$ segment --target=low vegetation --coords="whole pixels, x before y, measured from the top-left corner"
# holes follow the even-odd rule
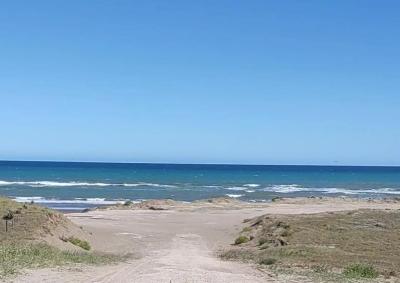
[[[240,233],[239,237],[234,241],[235,245],[222,253],[221,257],[227,260],[238,260],[257,263],[265,267],[284,270],[307,272],[320,276],[332,274],[335,279],[329,282],[339,282],[339,278],[345,280],[367,278],[373,279],[379,277],[400,277],[400,210],[358,210],[347,212],[323,213],[308,215],[280,215],[276,216],[268,215],[245,220],[246,227]]]
[[[113,255],[101,254],[94,252],[88,252],[91,248],[89,242],[74,235],[85,235],[84,231],[75,225],[60,213],[31,203],[27,204],[21,204],[6,198],[0,198],[0,215],[2,216],[0,228],[0,278],[12,275],[18,273],[21,269],[60,266],[67,264],[104,264],[116,261],[118,257]],[[62,250],[58,248],[64,245],[68,250],[68,246],[63,242],[68,242],[82,249],[81,251]],[[52,245],[59,241],[56,247],[48,245],[45,239],[49,238],[53,239]],[[64,233],[69,236],[62,236],[58,233]]]
[[[378,277],[378,273],[372,266],[361,264],[353,264],[348,266],[344,269],[343,274],[348,278],[369,278],[369,279]]]
[[[274,258],[264,258],[263,260],[262,258],[259,262],[259,264],[264,265],[270,265],[275,264],[277,260]]]
[[[79,239],[79,238],[74,237],[70,237],[66,240],[69,242],[76,246],[88,251],[92,248],[91,247],[88,241]]]
[[[239,236],[235,241],[235,245],[239,245],[247,242],[250,240],[248,237],[244,236]]]
[[[83,252],[81,253],[69,251],[63,251],[45,244],[39,244],[29,243],[27,244],[0,244],[0,277],[4,277],[16,274],[22,269],[27,268],[51,267],[74,263],[91,264],[105,264],[113,262],[117,260],[117,257],[110,255]]]
[[[133,205],[133,202],[129,200],[127,202],[126,200],[123,204],[123,206],[129,206]]]
[[[276,201],[282,200],[282,197],[272,197],[271,201],[274,202],[278,202]]]

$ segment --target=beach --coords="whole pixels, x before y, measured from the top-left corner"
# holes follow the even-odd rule
[[[1,130],[0,147],[0,282],[15,283],[400,283],[400,83],[399,1],[57,1],[3,1],[0,11],[0,63]]]
[[[279,275],[260,269],[255,264],[221,260],[218,255],[225,249],[229,248],[238,234],[245,225],[242,221],[261,215],[294,215],[341,211],[349,211],[361,209],[400,210],[400,202],[393,200],[365,200],[345,198],[292,198],[269,203],[257,204],[224,199],[189,203],[169,201],[156,201],[147,206],[127,208],[123,206],[119,206],[95,210],[84,213],[72,213],[66,215],[71,221],[91,234],[91,244],[94,250],[110,253],[129,254],[129,258],[123,262],[105,266],[75,266],[29,270],[11,281],[13,282],[151,282],[314,282],[298,275],[283,274]]]

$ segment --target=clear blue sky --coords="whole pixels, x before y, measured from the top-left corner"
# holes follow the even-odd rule
[[[0,11],[0,159],[17,160],[57,160],[268,164],[321,164],[400,165],[400,1],[357,0],[319,1],[243,1],[220,0],[200,1],[109,1],[70,0],[60,1],[16,1],[3,1]]]

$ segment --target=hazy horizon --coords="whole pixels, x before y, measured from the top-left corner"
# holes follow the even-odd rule
[[[226,166],[289,166],[296,166],[303,167],[301,166],[320,167],[400,167],[400,165],[371,165],[349,164],[267,164],[241,163],[183,163],[175,162],[177,163],[165,162],[147,162],[133,161],[129,162],[117,161],[109,162],[111,161],[98,161],[82,160],[84,161],[74,160],[71,161],[67,160],[1,160],[0,158],[0,162],[27,162],[50,163],[82,163],[105,164],[133,164],[163,165],[204,165],[219,166],[217,165]]]

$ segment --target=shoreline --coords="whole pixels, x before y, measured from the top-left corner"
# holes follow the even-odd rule
[[[139,207],[143,204],[156,202],[157,203],[173,203],[176,205],[199,204],[214,200],[223,200],[228,203],[240,203],[249,206],[253,205],[258,206],[272,203],[276,201],[295,202],[313,199],[327,201],[331,200],[334,201],[340,199],[340,200],[361,201],[384,203],[396,201],[400,201],[400,197],[395,195],[391,196],[377,197],[364,197],[343,195],[337,196],[313,196],[276,196],[269,199],[261,200],[249,200],[228,196],[224,196],[188,201],[176,200],[172,198],[162,198],[134,200],[116,200],[114,201],[106,200],[104,204],[89,203],[90,207],[82,206],[83,200],[79,198],[78,206],[73,206],[75,200],[59,200],[54,199],[45,202],[37,201],[38,197],[31,199],[35,204],[53,209],[65,214],[78,213],[101,209],[122,209],[130,207]],[[21,203],[29,203],[30,198],[24,198],[19,199],[11,198],[11,199]],[[48,206],[49,203],[53,204],[55,203],[60,206]],[[127,202],[131,205],[126,206]],[[63,204],[70,206],[62,206]]]

